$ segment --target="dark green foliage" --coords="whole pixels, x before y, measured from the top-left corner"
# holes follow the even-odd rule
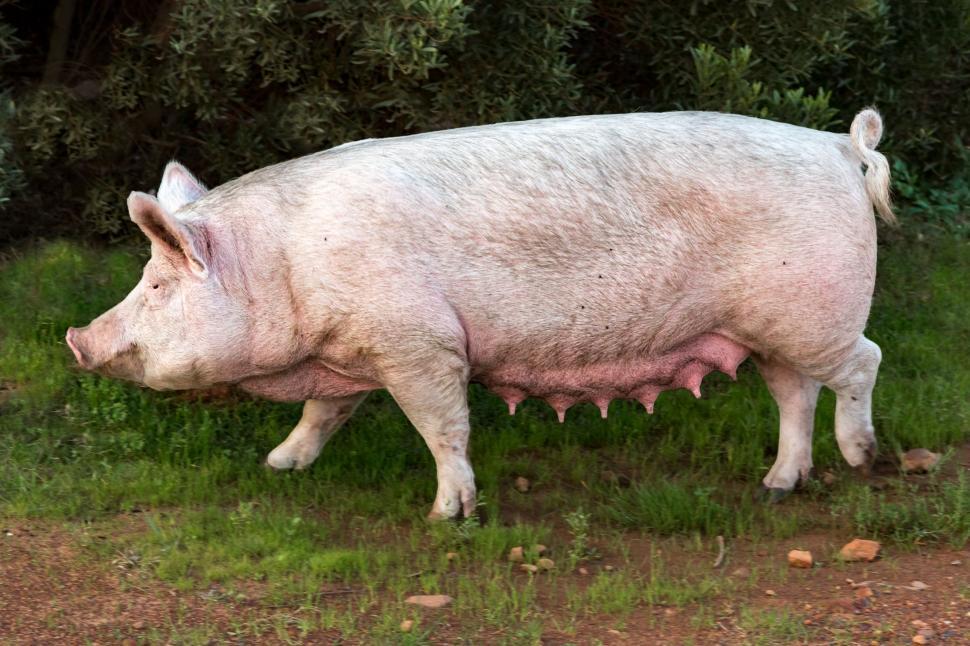
[[[940,218],[924,204],[945,203],[945,226],[961,222],[964,200],[947,200],[928,186],[966,182],[970,92],[970,0],[821,0],[811,3],[770,0],[639,0],[528,2],[505,0],[165,0],[101,0],[77,4],[66,27],[54,24],[57,7],[74,6],[75,0],[32,3],[0,0],[0,58],[9,100],[0,98],[0,237],[67,232],[113,237],[129,233],[123,199],[130,190],[155,187],[165,161],[180,158],[212,185],[267,164],[351,140],[498,121],[580,113],[691,108],[740,112],[824,129],[845,130],[857,109],[875,103],[886,116],[887,140],[884,146],[927,199],[911,213],[929,222]],[[57,36],[66,37],[64,62],[54,54]],[[917,205],[905,185],[899,195]]]

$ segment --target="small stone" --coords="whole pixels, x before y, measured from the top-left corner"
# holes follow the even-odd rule
[[[746,567],[742,566],[735,569],[731,574],[731,576],[741,578],[749,576],[750,570]]]
[[[856,589],[855,594],[858,599],[862,599],[871,597],[875,594],[870,587],[866,585],[862,585]]]
[[[912,580],[907,588],[914,591],[922,591],[927,589],[931,586],[921,581],[917,580]]]
[[[550,570],[554,568],[555,564],[553,560],[548,558],[540,558],[537,562],[538,567],[543,570]]]
[[[856,538],[841,548],[840,555],[843,561],[873,561],[878,557],[881,547],[880,542]]]
[[[416,595],[408,597],[405,601],[405,603],[432,609],[438,609],[443,608],[449,605],[453,602],[453,598],[447,595],[439,594],[435,595]]]
[[[520,546],[517,546],[510,549],[508,556],[508,560],[511,562],[524,562],[524,548]]]
[[[577,572],[581,575],[588,575],[589,573],[588,569],[584,567],[580,567]]]
[[[776,592],[774,590],[770,589],[767,589],[763,592],[768,596],[776,596]]]
[[[405,633],[407,633],[411,631],[414,625],[414,621],[410,619],[406,619],[401,622],[400,626],[400,630]]]
[[[924,621],[917,619],[910,622],[912,626],[918,629],[926,629],[930,626]]]
[[[952,566],[958,566],[962,564],[962,561],[958,559],[951,561],[950,564]]]
[[[937,465],[940,459],[940,454],[930,451],[924,448],[916,448],[908,451],[900,457],[901,467],[905,473],[924,473],[930,470]]]
[[[459,555],[455,552],[447,552],[446,554],[446,558],[448,561],[452,561],[456,559]]]
[[[823,484],[829,487],[833,486],[837,483],[838,479],[836,475],[830,471],[824,471],[821,477],[821,480]]]
[[[927,644],[928,642],[927,638],[921,634],[917,634],[912,638],[912,642],[915,644]]]
[[[522,476],[518,476],[514,481],[514,485],[515,489],[521,493],[526,493],[530,490],[531,486],[530,481],[526,478]]]
[[[146,628],[146,622],[141,620],[138,620],[133,623],[131,627],[135,630],[142,630]]]
[[[539,567],[535,565],[526,563],[521,563],[519,567],[522,571],[535,574],[534,573],[538,572]]]
[[[802,550],[791,550],[788,554],[788,562],[791,567],[804,569],[811,568],[814,562],[810,551]]]
[[[541,544],[537,544],[532,547],[532,551],[539,556],[543,555],[549,550],[546,546]]]
[[[611,572],[615,570],[614,566],[610,565],[604,565],[603,568],[603,570],[607,572]]]

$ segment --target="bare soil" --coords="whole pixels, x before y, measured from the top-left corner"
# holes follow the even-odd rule
[[[747,582],[730,595],[722,595],[707,603],[706,616],[697,604],[680,607],[640,606],[619,621],[614,615],[581,617],[574,634],[560,633],[549,626],[542,642],[556,644],[601,642],[608,644],[678,643],[715,644],[784,643],[909,644],[921,629],[933,631],[927,643],[970,644],[970,550],[939,548],[897,553],[890,549],[876,562],[843,564],[830,560],[846,537],[818,534],[782,541],[729,544],[729,558],[717,575]],[[137,570],[122,552],[112,557],[89,547],[79,547],[78,536],[53,523],[19,522],[3,529],[0,538],[0,635],[3,643],[22,644],[125,643],[129,644],[165,641],[197,626],[220,641],[235,642],[239,623],[245,621],[249,635],[262,632],[258,643],[275,643],[283,640],[271,620],[278,613],[299,611],[258,601],[258,590],[241,601],[222,597],[217,586],[202,593],[178,591]],[[452,643],[460,628],[445,610],[417,612],[433,625],[432,643]],[[823,564],[807,571],[784,567],[786,553],[792,546],[811,550]],[[764,624],[752,625],[770,612],[789,614],[788,623],[799,629],[799,634],[772,633]],[[111,521],[112,532],[134,531],[139,522],[134,516]],[[587,581],[610,564],[608,558],[586,566],[589,573],[565,575]],[[538,602],[555,617],[555,590],[546,590]],[[326,597],[332,603],[347,603],[337,585]],[[670,572],[680,568],[675,554],[663,554]],[[84,537],[86,543],[115,538],[93,532]],[[339,635],[315,634],[314,643],[330,643]],[[643,547],[631,534],[633,555]]]

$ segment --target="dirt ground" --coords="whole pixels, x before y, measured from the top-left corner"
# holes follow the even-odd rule
[[[618,624],[615,616],[585,616],[569,636],[548,627],[542,643],[668,644],[833,643],[856,644],[909,644],[922,631],[927,643],[970,644],[970,550],[935,548],[919,552],[888,553],[873,563],[826,563],[808,570],[779,567],[793,543],[820,556],[837,552],[843,539],[820,534],[782,541],[729,545],[729,559],[718,575],[751,581],[738,593],[720,596],[708,603],[707,622],[698,622],[697,604],[678,607],[640,606]],[[79,546],[78,537],[53,524],[19,521],[3,529],[0,538],[0,641],[13,644],[150,643],[189,640],[195,626],[203,643],[211,639],[236,643],[278,643],[297,634],[281,634],[269,620],[282,607],[220,598],[217,588],[204,593],[178,591],[132,570],[120,552],[114,559],[93,557],[102,552]],[[424,611],[427,622],[434,623],[431,643],[452,643],[459,629],[446,610]],[[787,630],[769,630],[758,618],[772,616],[768,611],[787,611]],[[265,631],[257,637],[239,638],[238,626],[241,618],[258,634],[261,620]],[[588,566],[589,574],[566,574],[587,579],[609,565],[609,558]],[[314,634],[312,643],[335,643],[338,635]],[[112,527],[138,524],[134,517]],[[332,602],[344,603],[337,589]],[[94,533],[86,541],[107,539]]]

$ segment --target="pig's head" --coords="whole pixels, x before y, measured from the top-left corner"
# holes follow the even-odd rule
[[[196,388],[231,379],[239,369],[240,351],[247,333],[247,319],[238,298],[232,298],[221,275],[231,254],[220,246],[210,225],[194,213],[191,204],[205,195],[206,189],[182,166],[173,162],[166,167],[157,197],[135,191],[127,200],[130,217],[151,241],[151,256],[138,283],[124,300],[83,328],[68,328],[66,340],[81,367],[107,375],[133,381],[161,390]]]

